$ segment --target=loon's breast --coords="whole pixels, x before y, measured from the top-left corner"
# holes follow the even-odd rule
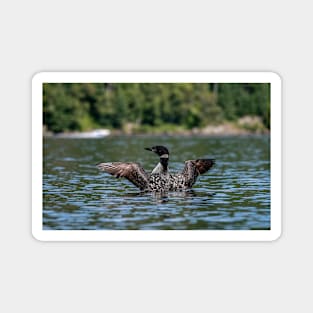
[[[151,175],[156,174],[164,174],[164,175],[169,172],[169,169],[168,168],[165,170],[162,164],[159,162],[156,167],[152,170]]]
[[[154,174],[161,174],[163,172],[163,168],[161,164],[162,163],[158,163],[156,167],[152,170],[151,174],[153,175]]]

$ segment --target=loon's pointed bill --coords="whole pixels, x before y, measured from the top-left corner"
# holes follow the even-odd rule
[[[173,174],[168,171],[169,152],[167,148],[163,146],[155,146],[151,148],[144,148],[147,150],[152,151],[159,155],[160,161],[155,169],[149,174],[147,174],[140,164],[129,162],[116,162],[100,163],[97,165],[98,169],[114,176],[117,178],[122,177],[126,178],[142,191],[164,192],[165,191],[179,191],[191,189],[199,175],[206,173],[215,163],[215,159],[198,159],[185,161],[185,166],[182,172]]]

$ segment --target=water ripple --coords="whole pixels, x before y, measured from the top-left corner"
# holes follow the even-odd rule
[[[110,138],[103,140],[84,140],[44,139],[43,210],[43,229],[87,229],[91,230],[102,229],[210,229],[270,229],[270,183],[269,136],[260,137],[188,138],[145,137],[140,139],[124,137]],[[147,169],[152,169],[157,162],[155,155],[144,152],[143,147],[156,144],[166,144],[172,151],[170,167],[171,171],[180,171],[183,167],[183,161],[187,159],[206,157],[214,157],[217,161],[216,166],[198,180],[192,191],[184,192],[154,193],[141,193],[126,180],[119,180],[97,171],[95,164],[101,161],[139,161]]]

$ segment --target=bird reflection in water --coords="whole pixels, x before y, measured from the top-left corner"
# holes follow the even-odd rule
[[[181,191],[163,192],[145,192],[129,193],[125,193],[120,196],[125,197],[147,197],[151,196],[152,199],[157,201],[159,203],[164,203],[168,202],[172,199],[174,198],[189,199],[200,198],[206,198],[208,199],[214,196],[214,192],[201,192],[192,189],[188,190]]]

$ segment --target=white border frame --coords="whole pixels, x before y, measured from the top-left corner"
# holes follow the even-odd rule
[[[271,72],[42,72],[35,75],[32,80],[32,233],[35,238],[42,241],[270,241],[278,239],[281,234],[281,128],[281,79],[278,74]],[[42,118],[42,91],[43,83],[102,83],[100,82],[123,83],[139,82],[158,83],[177,83],[181,82],[200,83],[271,83],[271,230],[266,230],[43,230],[42,219],[42,175],[43,155]]]

